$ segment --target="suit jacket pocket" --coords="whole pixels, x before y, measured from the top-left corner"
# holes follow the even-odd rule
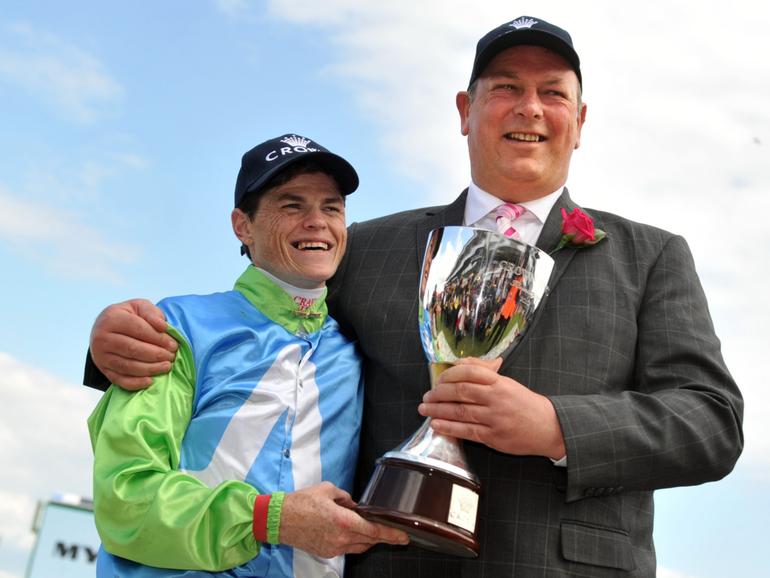
[[[633,556],[632,548],[627,531],[578,521],[566,520],[561,523],[561,532],[562,554],[568,560],[581,563],[630,571],[636,567]]]

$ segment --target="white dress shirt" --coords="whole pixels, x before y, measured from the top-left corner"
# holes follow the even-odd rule
[[[517,204],[528,210],[515,220],[514,226],[522,241],[532,245],[536,244],[548,215],[561,194],[563,186],[556,191],[543,197]],[[468,189],[463,225],[495,231],[497,231],[494,212],[497,207],[506,202],[481,189],[475,183],[471,183]]]

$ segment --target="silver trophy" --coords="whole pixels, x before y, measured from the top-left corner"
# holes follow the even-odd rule
[[[419,323],[422,345],[429,362],[432,388],[443,370],[463,357],[491,359],[506,355],[520,340],[546,292],[553,265],[551,257],[537,248],[494,232],[466,227],[452,226],[431,230],[423,262],[419,291]],[[416,432],[398,447],[379,458],[373,474],[357,508],[364,517],[406,530],[413,543],[430,549],[466,557],[478,557],[479,545],[476,535],[479,497],[481,489],[477,475],[468,466],[461,441],[455,438],[435,433],[428,418]]]

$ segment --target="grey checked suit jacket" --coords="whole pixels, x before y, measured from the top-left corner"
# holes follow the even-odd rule
[[[482,482],[479,529],[481,556],[475,560],[455,558],[412,547],[379,546],[360,556],[348,556],[347,577],[555,577],[656,576],[653,542],[653,489],[695,484],[718,479],[730,472],[742,449],[742,397],[724,364],[688,246],[681,237],[602,212],[585,210],[609,236],[597,246],[557,251],[548,294],[518,347],[506,358],[500,371],[553,400],[567,446],[568,468],[555,467],[547,458],[510,456],[475,443],[464,443],[469,462]],[[449,206],[410,211],[350,226],[347,256],[330,287],[329,303],[332,315],[358,338],[366,360],[365,413],[355,499],[359,496],[373,470],[375,459],[410,436],[423,421],[415,409],[430,384],[418,333],[417,290],[420,266],[429,231],[437,226],[462,224],[466,193]],[[561,210],[575,207],[565,189],[545,224],[537,246],[550,252],[560,239]]]

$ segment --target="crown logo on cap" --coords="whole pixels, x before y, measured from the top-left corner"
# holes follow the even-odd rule
[[[305,147],[311,140],[295,135],[283,138],[279,141],[294,147]]]
[[[521,17],[513,21],[508,24],[508,26],[516,28],[518,30],[524,28],[531,28],[535,24],[537,24],[537,21],[531,18]]]

